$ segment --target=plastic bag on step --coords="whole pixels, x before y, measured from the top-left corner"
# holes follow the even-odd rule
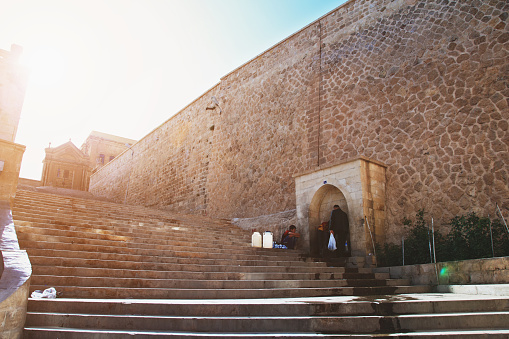
[[[328,246],[328,249],[331,251],[335,251],[337,249],[336,244],[336,242],[333,234],[331,232],[330,235]]]
[[[32,298],[45,298],[52,299],[56,298],[56,293],[57,295],[56,289],[52,287],[48,288],[43,291],[39,290],[35,290],[31,295]]]

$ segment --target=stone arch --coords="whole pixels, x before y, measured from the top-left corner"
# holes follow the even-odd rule
[[[373,246],[365,220],[369,222],[374,239],[383,242],[385,225],[385,164],[363,157],[349,159],[331,166],[295,175],[296,187],[297,226],[303,233],[300,242],[302,249],[311,252],[311,244],[316,238],[316,229],[326,215],[332,210],[333,200],[338,200],[340,205],[348,215],[350,230],[350,247],[352,257],[372,259]],[[340,191],[344,198],[335,196],[339,194]]]
[[[309,208],[309,224],[310,246],[310,252],[314,254],[318,254],[318,250],[317,246],[318,242],[316,229],[321,222],[329,221],[331,212],[335,204],[339,205],[341,209],[348,214],[348,205],[346,197],[338,187],[330,184],[325,184],[318,189],[312,199]]]

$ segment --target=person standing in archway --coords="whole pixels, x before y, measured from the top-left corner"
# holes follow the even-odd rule
[[[349,232],[349,225],[348,218],[347,214],[343,211],[341,209],[338,205],[334,205],[329,224],[329,228],[330,232],[334,235],[336,242],[339,256],[344,256],[347,254],[345,250],[345,243],[347,239]]]

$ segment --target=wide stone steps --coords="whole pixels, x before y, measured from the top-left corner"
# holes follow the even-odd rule
[[[145,316],[133,315],[123,318],[107,315],[62,314],[31,313],[29,326],[46,326],[76,328],[82,326],[86,328],[95,328],[98,322],[110,329],[131,329],[151,331],[163,331],[167,330],[183,332],[190,332],[194,331],[222,333],[227,332],[255,332],[265,325],[273,333],[304,332],[338,333],[343,332],[347,333],[366,332],[370,333],[378,331],[384,326],[405,331],[409,330],[418,331],[455,329],[459,327],[476,328],[477,324],[486,324],[489,329],[505,328],[509,322],[509,312],[486,312],[482,313],[461,313],[424,315],[374,316],[315,316],[311,317],[289,316],[229,317],[165,316]],[[386,324],[380,325],[381,320]]]
[[[64,275],[36,275],[32,278],[31,285],[68,286],[95,287],[134,288],[140,288],[207,289],[252,289],[301,288],[345,287],[364,286],[388,286],[387,282],[383,280],[371,279],[352,279],[324,280],[286,279],[282,278],[272,280],[268,279],[258,280],[253,279],[231,280],[218,280],[206,279],[208,280],[150,278],[144,277],[140,278],[104,277],[62,276]],[[392,282],[397,286],[399,281]]]
[[[144,237],[143,234],[136,234],[129,230],[129,232],[118,232],[124,235],[118,235],[113,231],[106,231],[95,228],[87,227],[67,227],[55,226],[50,224],[15,221],[19,235],[25,233],[34,235],[38,234],[42,235],[53,236],[71,237],[83,242],[87,239],[110,241],[117,241],[125,243],[132,243],[179,246],[188,247],[191,241],[200,242],[200,248],[240,250],[254,250],[245,247],[245,241],[241,239],[229,238],[240,243],[225,244],[223,239],[224,235],[218,236],[204,236],[200,234],[191,235],[174,232],[161,232],[156,234],[157,238]],[[294,252],[285,251],[287,252],[280,252],[280,255],[294,255]],[[149,233],[154,233],[151,229]]]
[[[92,230],[97,230],[112,231],[118,235],[129,235],[135,231],[146,230],[152,235],[159,234],[168,236],[168,234],[173,235],[189,236],[196,235],[195,231],[197,226],[191,228],[178,223],[149,222],[127,221],[110,221],[102,219],[96,221],[90,218],[86,219],[82,219],[72,218],[68,216],[49,216],[45,215],[29,214],[29,212],[23,212],[19,213],[13,208],[13,214],[16,214],[20,220],[37,225],[46,224],[52,228],[56,228],[73,230],[81,228]],[[236,240],[248,241],[250,238],[245,231],[242,234],[237,231],[225,229],[225,230],[203,227],[209,236],[216,237],[222,237],[229,236]]]
[[[195,224],[200,225],[206,225],[213,228],[217,226],[225,230],[230,230],[235,232],[240,230],[234,226],[227,219],[212,219],[205,217],[195,215],[189,216],[152,209],[139,206],[125,205],[100,201],[79,198],[63,197],[58,195],[27,191],[21,190],[17,190],[17,198],[14,208],[19,208],[28,207],[28,211],[46,208],[54,212],[64,211],[72,213],[76,212],[86,216],[96,215],[100,218],[112,216],[116,220],[124,220],[128,221],[142,218],[141,219],[146,221],[155,220],[173,223],[177,223],[182,220],[187,220],[191,216]]]
[[[19,244],[24,248],[65,250],[68,249],[73,251],[109,253],[123,255],[134,255],[164,257],[196,258],[211,259],[220,259],[228,257],[231,259],[246,260],[269,260],[273,258],[279,258],[274,254],[271,255],[261,252],[258,256],[256,251],[249,248],[233,252],[232,250],[214,249],[201,248],[198,243],[193,246],[186,247],[155,245],[150,248],[150,244],[126,243],[117,244],[109,241],[82,239],[74,241],[68,237],[42,236],[34,234],[19,233]],[[303,260],[297,255],[285,255],[282,251],[278,251],[282,254],[279,260],[286,258],[290,260]],[[232,252],[237,254],[231,256]]]
[[[410,286],[407,279],[390,279],[388,274],[374,274],[370,268],[329,267],[325,262],[310,258],[299,250],[259,249],[251,247],[251,233],[236,227],[224,220],[215,220],[201,216],[187,216],[144,208],[33,192],[18,192],[13,213],[20,245],[29,255],[33,268],[30,291],[55,287],[59,297],[54,300],[30,300],[25,335],[29,338],[68,338],[183,337],[265,337],[284,336],[298,338],[338,332],[324,337],[340,337],[347,334],[349,319],[358,315],[367,318],[353,321],[360,326],[365,323],[375,328],[381,321],[373,310],[375,304],[368,301],[371,295],[391,295],[430,292],[430,286]],[[339,312],[346,304],[326,301],[339,296],[365,296],[362,302],[356,297],[356,307],[367,307],[370,312]],[[326,298],[316,304],[309,301],[280,303],[278,298],[311,298]],[[303,309],[320,305],[326,306],[320,315]],[[332,266],[342,266],[345,260],[336,260]]]
[[[32,242],[20,241],[20,245],[27,250],[28,256],[41,256],[57,258],[97,259],[108,260],[118,260],[140,262],[155,263],[198,265],[227,265],[266,266],[270,264],[272,266],[288,266],[321,267],[325,266],[325,263],[297,260],[287,260],[287,261],[270,256],[262,255],[258,256],[254,255],[236,255],[213,257],[205,257],[199,253],[196,255],[190,254],[186,256],[174,255],[163,256],[150,253],[138,254],[129,254],[116,252],[112,253],[104,252],[95,252],[92,245],[87,247],[88,251],[69,250],[61,244],[55,244],[53,249],[42,248],[45,242]],[[72,245],[73,248],[84,247],[79,245]],[[30,245],[34,246],[34,248],[24,247]]]
[[[176,338],[220,337],[225,338],[254,337],[258,338],[281,337],[304,338],[309,337],[352,338],[388,337],[409,338],[506,338],[509,333],[507,326],[509,319],[509,298],[497,298],[470,296],[427,295],[423,294],[364,298],[354,297],[304,298],[297,299],[237,300],[174,300],[156,301],[138,300],[84,301],[76,299],[61,299],[54,302],[43,300],[29,302],[26,334],[28,338],[48,338],[52,335],[70,338],[118,338],[131,335],[137,338],[167,337]],[[477,308],[476,312],[468,311]]]

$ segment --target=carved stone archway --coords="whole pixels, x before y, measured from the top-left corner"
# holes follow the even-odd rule
[[[310,252],[314,254],[318,252],[317,244],[318,244],[316,228],[322,222],[329,221],[332,209],[335,204],[339,205],[342,210],[348,214],[348,205],[345,197],[341,190],[334,186],[326,183],[325,185],[321,186],[312,198],[309,208],[309,228],[310,248]]]
[[[296,186],[297,220],[297,225],[302,235],[302,247],[309,252],[312,250],[311,241],[315,239],[314,232],[321,221],[328,220],[325,215],[327,209],[333,209],[329,206],[335,200],[348,213],[352,256],[364,257],[374,252],[370,234],[364,220],[367,218],[371,229],[374,241],[383,242],[385,238],[385,178],[386,166],[379,162],[363,157],[359,157],[304,173],[295,176]]]

